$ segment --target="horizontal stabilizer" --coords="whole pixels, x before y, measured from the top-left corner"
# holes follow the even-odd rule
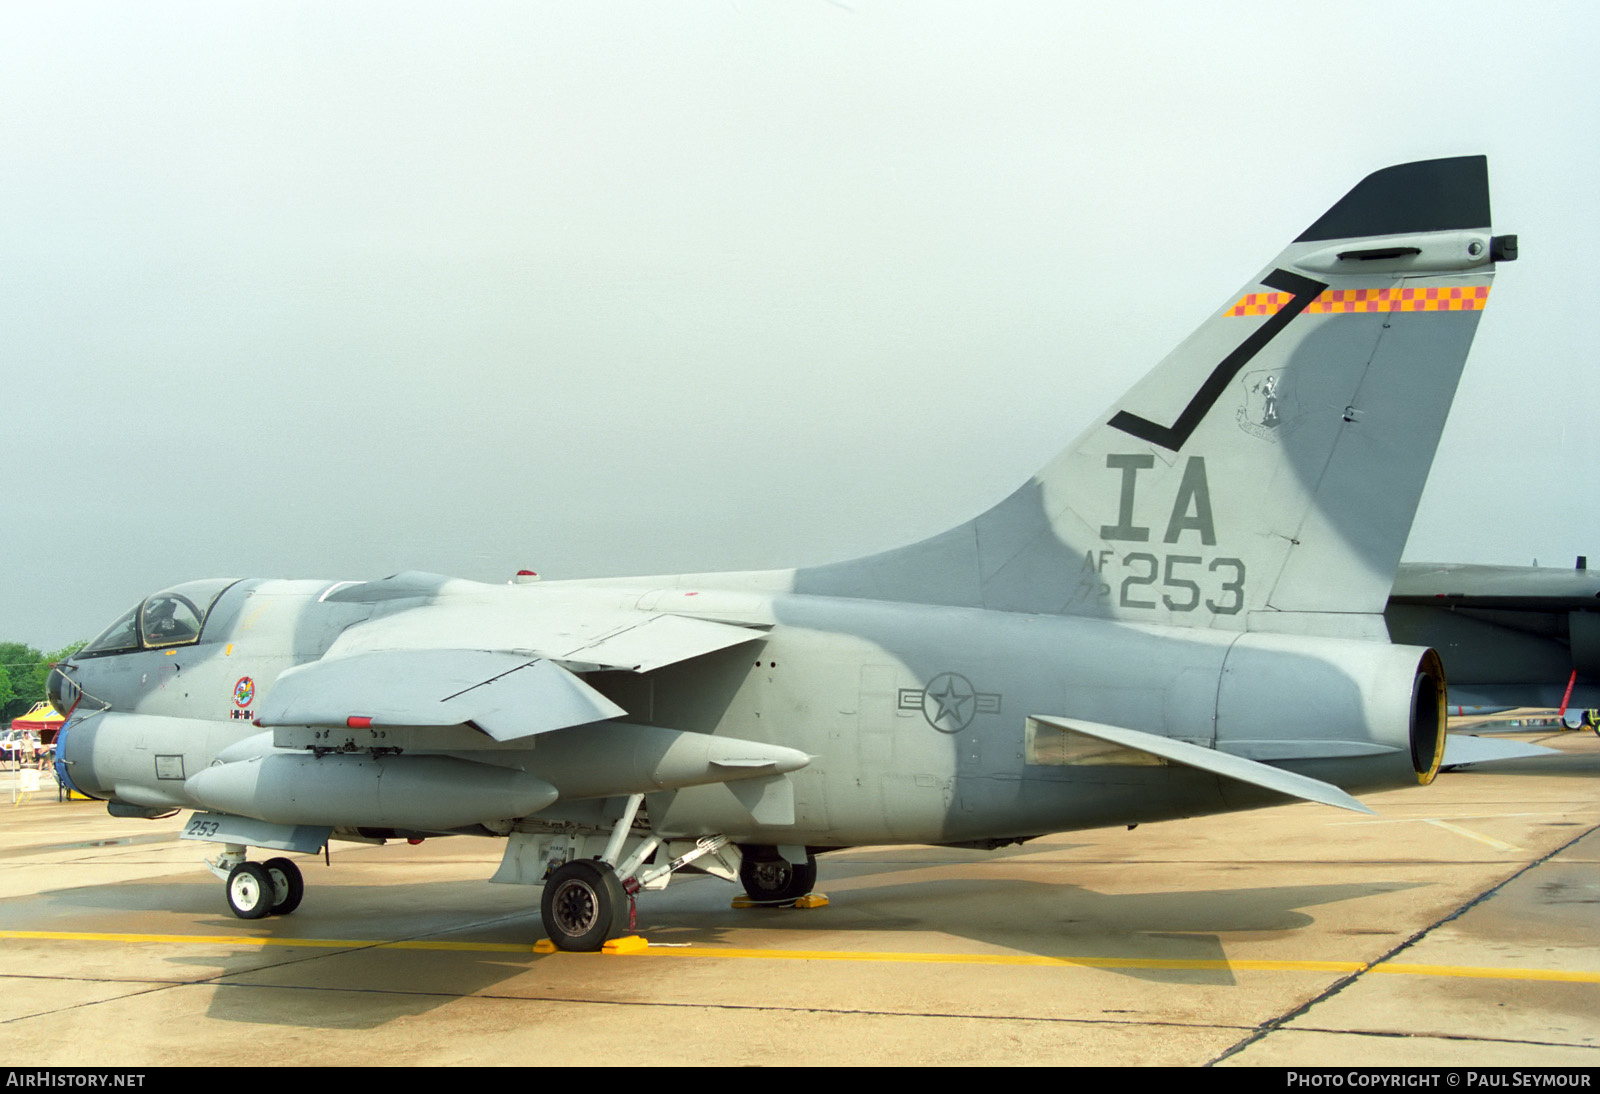
[[[381,727],[473,725],[501,742],[620,716],[626,711],[559,666],[519,654],[467,649],[382,650],[314,662],[287,671],[278,678],[263,701],[256,721],[263,726]]]
[[[1440,766],[1448,768],[1487,762],[1563,755],[1559,750],[1521,742],[1454,733],[1447,737],[1445,752]]]
[[[1363,813],[1374,812],[1338,787],[1325,782],[1241,757],[1226,754],[1194,744],[1136,730],[1074,719],[1034,715],[1032,720],[1071,734],[1078,734],[1286,795]]]

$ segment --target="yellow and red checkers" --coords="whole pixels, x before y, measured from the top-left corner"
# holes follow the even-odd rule
[[[1490,285],[1421,288],[1324,290],[1305,310],[1306,314],[1325,313],[1376,313],[1422,311],[1462,311],[1483,309],[1487,303]],[[1225,315],[1229,317],[1262,316],[1272,315],[1294,298],[1290,293],[1273,292],[1244,295]]]

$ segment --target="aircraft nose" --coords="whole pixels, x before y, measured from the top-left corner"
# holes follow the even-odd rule
[[[46,697],[53,709],[65,718],[81,697],[82,691],[70,676],[79,667],[69,658],[55,664],[48,674],[46,686]]]

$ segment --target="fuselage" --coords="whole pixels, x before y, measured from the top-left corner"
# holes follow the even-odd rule
[[[752,640],[645,672],[588,671],[583,680],[626,711],[625,723],[781,745],[812,758],[787,776],[793,786],[794,824],[762,824],[727,783],[658,791],[646,800],[652,830],[671,838],[723,832],[752,843],[830,846],[895,842],[985,842],[1080,827],[1136,823],[1260,805],[1274,795],[1199,770],[1085,742],[1034,720],[1034,715],[1071,717],[1133,729],[1277,764],[1356,790],[1414,783],[1423,772],[1414,756],[1416,650],[1374,642],[1170,628],[1078,618],[709,587],[608,581],[502,586],[440,579],[415,594],[361,603],[329,597],[350,582],[250,580],[228,584],[196,621],[197,640],[165,646],[123,639],[72,659],[56,698],[68,706],[83,692],[60,754],[69,779],[86,792],[145,809],[204,807],[184,787],[191,777],[264,732],[254,719],[284,671],[319,660],[396,647],[528,651],[554,620],[621,611],[729,622],[757,629]],[[461,726],[394,735],[393,754],[440,756],[539,776],[563,794],[539,815],[558,821],[577,796],[605,796],[604,755],[576,776],[556,760],[605,737],[594,726],[581,725],[502,742]],[[141,719],[118,722],[90,713],[100,709]]]

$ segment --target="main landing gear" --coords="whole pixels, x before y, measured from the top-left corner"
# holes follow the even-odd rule
[[[231,912],[241,919],[257,919],[272,915],[286,915],[292,913],[300,904],[304,894],[304,884],[301,871],[292,861],[281,857],[258,863],[245,860],[246,847],[228,844],[224,852],[215,863],[208,863],[214,873],[223,878],[226,899]]]
[[[562,951],[589,952],[601,949],[610,938],[632,931],[633,899],[641,889],[665,886],[668,876],[689,865],[729,880],[737,876],[752,900],[765,905],[792,904],[813,891],[817,878],[816,857],[806,850],[804,863],[792,864],[775,847],[742,846],[736,856],[727,835],[702,837],[669,861],[652,861],[663,848],[671,854],[689,842],[669,843],[654,835],[645,836],[624,859],[622,854],[644,796],[632,796],[611,831],[604,853],[594,858],[571,858],[554,866],[545,878],[541,906],[542,925],[551,945]],[[798,857],[799,848],[788,848],[789,853]]]
[[[611,832],[604,854],[593,858],[573,858],[554,866],[545,878],[541,906],[542,925],[551,945],[562,951],[589,952],[601,949],[610,938],[633,930],[634,897],[643,888],[664,886],[670,875],[694,862],[697,868],[732,881],[736,875],[753,902],[770,906],[793,904],[813,891],[817,876],[816,859],[807,849],[804,863],[790,863],[776,847],[742,846],[735,855],[726,835],[703,837],[669,861],[645,865],[662,847],[673,847],[655,835],[646,836],[624,859],[621,854],[644,796],[638,794],[631,799]],[[788,848],[789,853],[798,857],[799,848]]]
[[[797,865],[782,857],[774,847],[741,847],[742,856],[739,879],[751,901],[764,905],[780,905],[791,904],[812,892],[817,880],[816,856],[808,851],[805,863]]]
[[[600,949],[608,938],[627,929],[630,896],[612,866],[600,860],[581,859],[568,862],[554,870],[545,884],[541,904],[541,915],[547,935],[558,948],[576,952],[591,952]]]

